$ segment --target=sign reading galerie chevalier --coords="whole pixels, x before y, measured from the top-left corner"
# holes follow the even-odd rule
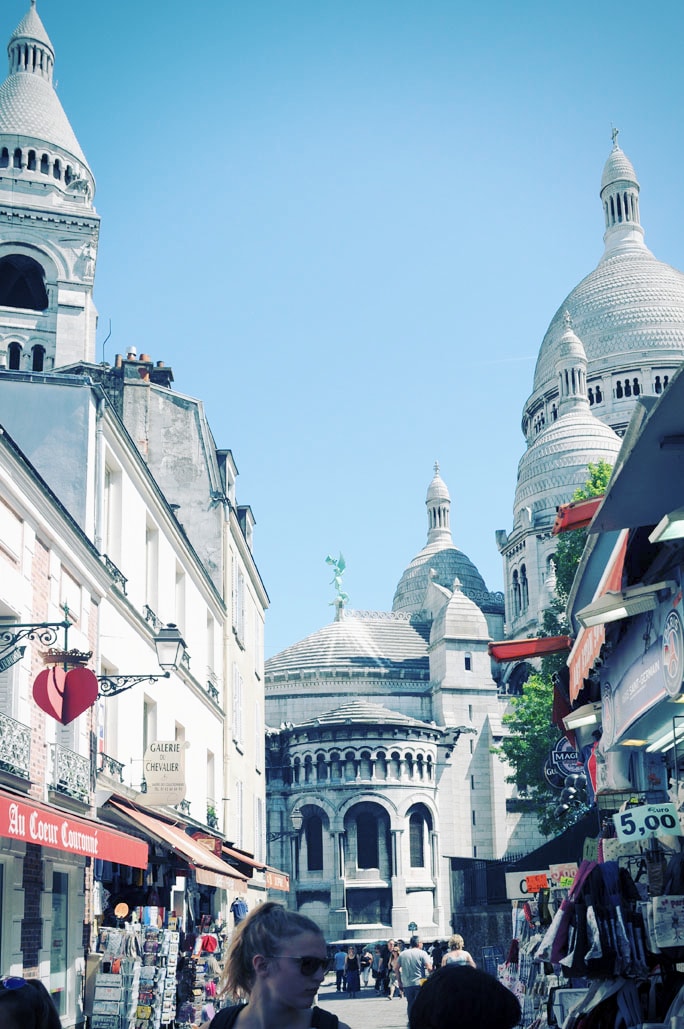
[[[145,752],[143,767],[146,791],[139,800],[142,805],[149,807],[177,804],[184,799],[186,790],[185,775],[185,757],[186,741],[154,741],[150,743]]]
[[[67,816],[59,810],[17,799],[11,795],[0,792],[0,838],[24,841],[68,852],[141,868],[146,868],[148,860],[148,848],[145,842],[104,827],[99,823]]]

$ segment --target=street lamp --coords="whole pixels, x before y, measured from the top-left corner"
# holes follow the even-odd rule
[[[99,687],[99,697],[106,697],[115,696],[142,682],[156,683],[160,678],[169,678],[172,671],[177,669],[182,660],[186,650],[186,645],[177,626],[173,623],[169,623],[166,627],[162,628],[154,640],[159,665],[164,671],[158,674],[104,675],[97,676]]]
[[[285,837],[296,837],[299,833],[303,824],[303,816],[300,810],[293,810],[290,817],[292,828],[279,832],[272,832],[267,834],[267,838],[270,843]]]

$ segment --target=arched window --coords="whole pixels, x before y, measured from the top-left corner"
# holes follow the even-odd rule
[[[28,170],[32,171],[36,171],[36,154],[35,150],[28,150],[28,160],[27,164]]]
[[[55,159],[53,167],[53,177],[56,179],[61,179],[61,164],[59,159]]]
[[[513,574],[513,612],[515,617],[519,616],[521,609],[521,591],[518,571],[516,570]]]
[[[593,406],[594,402],[594,396],[593,389],[590,387],[587,392],[588,392],[588,398],[590,406]]]
[[[2,306],[35,310],[46,310],[48,306],[48,297],[44,282],[44,270],[36,261],[29,257],[19,254],[13,254],[0,259],[0,305]]]
[[[526,611],[529,604],[529,594],[528,581],[526,573],[526,566],[522,564],[520,576],[521,600],[521,610]]]
[[[636,377],[633,380],[633,396],[639,396],[641,391],[639,381]]]
[[[17,342],[11,342],[8,347],[9,369],[12,370],[20,370],[22,349],[21,345]]]
[[[32,371],[42,372],[44,368],[45,348],[41,344],[36,344],[32,349]]]
[[[9,152],[7,147],[3,147],[0,153],[0,168],[7,168],[9,165]]]
[[[305,833],[307,852],[307,867],[308,871],[318,871],[323,869],[323,830],[321,818],[317,815],[312,815],[307,818],[305,825]]]
[[[464,655],[464,663],[465,671],[472,671],[472,656],[470,652],[466,652]]]
[[[656,394],[660,394],[662,391],[662,385],[661,381],[660,376],[656,375],[655,377],[654,390]]]
[[[356,818],[357,838],[357,867],[361,869],[379,867],[378,828],[378,820],[370,813],[359,813]]]
[[[43,174],[49,174],[49,158],[47,154],[43,153],[41,157],[40,166],[40,172]]]
[[[629,379],[626,379],[624,383],[624,388],[625,396],[628,397],[632,395],[632,390],[631,385]]]
[[[410,866],[413,868],[423,868],[425,864],[424,831],[424,820],[423,815],[419,812],[413,812],[409,817]]]
[[[595,389],[595,393],[596,403],[598,404],[602,402],[602,393],[601,389],[599,385],[597,385]]]
[[[16,169],[21,169],[22,153],[21,148],[17,148],[14,150],[13,161],[13,167]]]
[[[616,383],[615,394],[618,399],[623,397],[622,383],[618,380]]]

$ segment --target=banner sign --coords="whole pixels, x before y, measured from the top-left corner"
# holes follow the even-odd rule
[[[290,887],[289,882],[289,877],[287,874],[270,870],[266,870],[265,875],[265,884],[268,889],[281,890],[279,891],[289,892]]]
[[[145,842],[104,827],[99,823],[66,815],[59,810],[18,800],[12,796],[0,792],[0,837],[34,843],[58,850],[145,869],[148,862],[148,848]]]
[[[647,804],[629,807],[625,811],[612,815],[619,841],[626,842],[650,836],[675,835],[683,835],[675,805],[670,802],[660,804]]]
[[[677,696],[681,689],[684,670],[684,630],[682,619],[681,589],[675,596],[666,600],[656,610],[632,618],[618,648],[607,664],[601,684],[601,695],[603,711],[603,732],[601,747],[606,750],[615,745],[636,720],[662,700]]]

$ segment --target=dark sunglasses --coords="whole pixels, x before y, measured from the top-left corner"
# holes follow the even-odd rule
[[[284,958],[299,962],[299,969],[301,974],[305,976],[312,976],[322,969],[325,974],[331,969],[332,965],[331,959],[312,956],[307,956],[297,957],[289,955],[275,955],[276,958]]]
[[[5,990],[17,990],[27,985],[26,981],[24,978],[16,976],[12,976],[0,979],[0,983]]]

